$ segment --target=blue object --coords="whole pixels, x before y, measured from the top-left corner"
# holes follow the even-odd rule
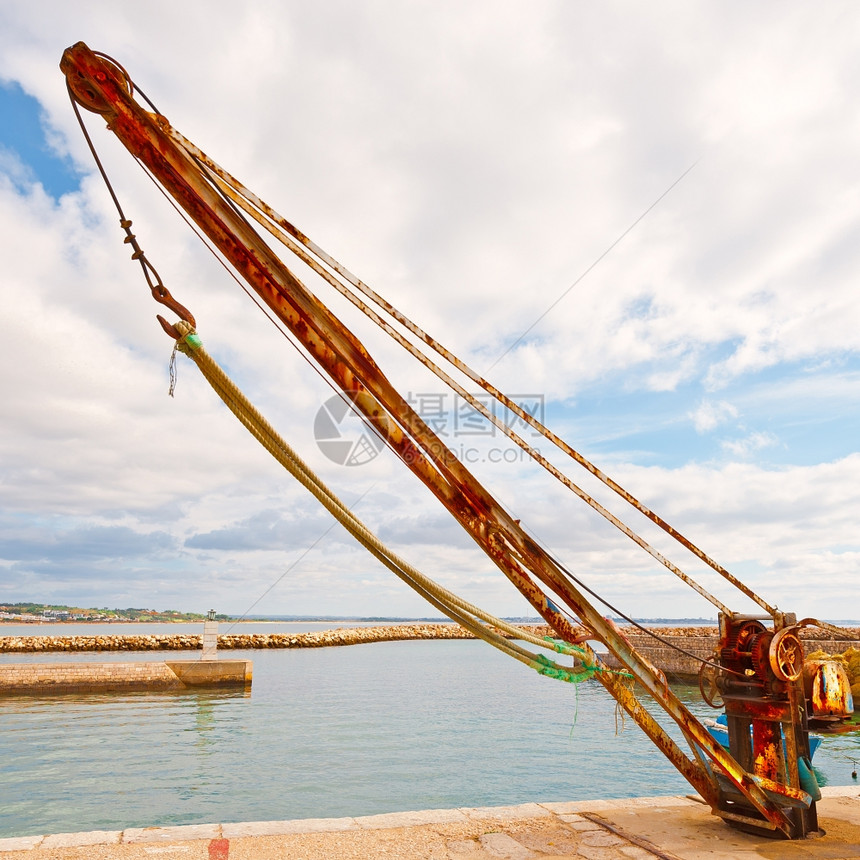
[[[727,718],[725,714],[721,714],[716,721],[716,725],[707,726],[708,731],[715,740],[721,744],[724,748],[728,749],[729,743],[727,727]],[[821,743],[822,739],[819,735],[809,734],[810,760],[814,755]],[[783,747],[785,755],[785,739],[783,736]],[[749,730],[752,731],[752,726]]]
[[[809,794],[814,802],[821,800],[821,796],[820,788],[812,768],[811,763],[807,761],[805,757],[798,757],[798,768],[801,788]],[[811,742],[809,747],[813,748]]]

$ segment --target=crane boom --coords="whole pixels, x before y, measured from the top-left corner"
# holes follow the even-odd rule
[[[573,641],[577,634],[559,604],[583,623],[591,638],[600,641],[682,731],[692,751],[685,754],[617,675],[602,672],[596,676],[719,816],[730,821],[796,838],[817,830],[814,799],[801,786],[798,759],[808,754],[803,696],[796,677],[767,686],[746,682],[730,715],[731,753],[722,748],[674,693],[663,676],[592,603],[585,589],[541,546],[528,535],[520,523],[462,463],[396,389],[355,334],[303,284],[237,207],[225,196],[162,114],[144,109],[135,98],[130,78],[115,62],[79,43],[65,50],[61,64],[73,102],[102,116],[118,139],[189,216],[241,278],[245,280],[385,442],[430,491],[562,639]],[[764,769],[758,765],[749,739],[752,728],[753,744],[782,745],[783,735],[788,741],[781,768]],[[747,618],[721,610],[721,638],[738,652]],[[795,617],[775,610],[771,615],[773,639],[790,630]],[[725,671],[743,677],[744,665]]]

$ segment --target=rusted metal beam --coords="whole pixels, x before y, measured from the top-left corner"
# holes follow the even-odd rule
[[[595,474],[646,515],[651,514],[637,500],[613,482],[543,425],[419,329],[369,288],[349,273],[309,240],[289,222],[251,192],[172,127],[170,135],[182,148],[207,169],[208,174],[223,192],[294,254],[352,303],[415,358],[427,367],[459,396],[583,501],[680,579],[723,612],[730,612],[727,606],[652,546],[562,472],[476,397],[469,392],[342,283],[332,272],[339,274],[379,304],[400,323],[406,326],[451,363],[523,420]],[[672,530],[673,536],[686,547],[702,556],[711,564],[715,564],[682,536]],[[741,590],[753,599],[758,599],[741,583]],[[310,248],[326,265],[322,265],[304,246]],[[731,575],[718,566],[720,572],[732,580]],[[296,238],[297,242],[287,240],[285,233]],[[668,524],[656,518],[668,528]]]
[[[335,273],[357,289],[422,341],[522,420],[537,431],[636,509],[768,612],[771,617],[777,610],[687,538],[602,471],[560,437],[470,367],[327,253],[285,218],[212,160],[195,145],[176,130],[171,128],[170,133],[175,140],[228,187],[235,191],[234,201],[242,205],[242,199],[248,203],[247,211],[255,210],[265,217],[259,221],[268,227],[267,221],[279,226],[326,266],[327,270],[296,249],[290,249],[338,289],[337,279],[328,275],[328,270]],[[569,487],[581,498],[641,546],[641,539],[578,487],[568,482]],[[724,611],[725,607],[678,568],[652,552],[650,547],[642,546],[659,561],[688,584]],[[491,421],[492,415],[484,415]]]

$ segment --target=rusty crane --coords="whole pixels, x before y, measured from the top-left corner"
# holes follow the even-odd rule
[[[802,684],[803,653],[796,616],[770,605],[568,445],[429,336],[189,142],[150,104],[139,103],[131,78],[116,61],[79,43],[67,49],[60,62],[73,104],[100,115],[110,130],[192,221],[386,443],[435,496],[565,643],[601,642],[635,680],[638,692],[615,672],[597,671],[594,675],[719,816],[738,826],[794,839],[817,832],[817,788],[811,775],[806,701]],[[441,360],[487,392],[718,573],[761,609],[755,616],[730,610],[537,453],[532,452],[541,464],[667,568],[718,608],[721,647],[702,667],[706,699],[723,698],[728,720],[729,750],[724,749],[673,692],[665,677],[593,603],[594,593],[526,532],[524,527],[458,459],[394,387],[362,343],[295,275],[264,236],[267,231],[367,314],[464,397],[470,395],[435,362]],[[181,318],[174,324],[160,318],[166,331],[179,341],[194,329],[193,317],[161,284],[139,247],[127,219],[120,214],[127,241],[144,267],[154,297]],[[677,724],[689,750],[678,745],[639,700],[644,692]],[[438,357],[432,361],[392,325],[393,320]],[[499,420],[472,397],[470,402],[490,420]],[[508,424],[499,428],[518,444],[524,444]],[[602,664],[589,648],[588,657],[597,668]]]

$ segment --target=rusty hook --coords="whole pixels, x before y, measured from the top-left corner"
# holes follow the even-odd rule
[[[164,305],[172,311],[182,320],[188,323],[192,328],[196,328],[196,322],[192,313],[174,298],[168,290],[161,284],[156,284],[151,290],[153,298],[159,303]],[[183,336],[178,330],[161,315],[156,316],[163,330],[175,340],[180,340]]]

